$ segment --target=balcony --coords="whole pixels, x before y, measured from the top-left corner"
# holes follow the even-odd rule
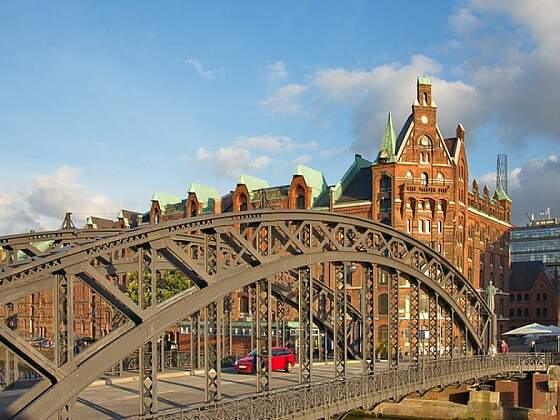
[[[437,184],[431,184],[425,185],[419,181],[406,181],[404,185],[404,191],[408,193],[417,193],[440,194],[447,194],[451,193],[449,185]]]

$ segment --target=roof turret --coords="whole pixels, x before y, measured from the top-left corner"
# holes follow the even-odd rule
[[[389,112],[386,126],[385,131],[381,140],[380,148],[376,162],[376,163],[380,163],[380,159],[385,163],[391,163],[395,162],[396,136],[393,128],[392,117]]]

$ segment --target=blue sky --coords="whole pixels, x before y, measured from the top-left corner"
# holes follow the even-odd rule
[[[232,189],[239,172],[247,172],[278,184],[289,182],[294,164],[300,162],[324,171],[329,183],[336,183],[357,152],[374,159],[387,112],[392,112],[399,130],[414,97],[415,77],[425,73],[432,77],[440,127],[450,137],[458,120],[467,128],[471,175],[491,183],[497,153],[508,152],[516,222],[521,222],[525,213],[550,205],[558,215],[560,200],[547,192],[536,194],[534,185],[558,191],[560,128],[558,120],[560,93],[552,88],[560,73],[560,40],[556,29],[560,23],[560,5],[552,0],[538,0],[530,3],[495,0],[474,0],[453,2],[363,1],[335,2],[170,2],[12,2],[0,9],[0,180],[0,233],[36,228],[54,227],[66,209],[74,211],[78,221],[90,213],[113,218],[117,209],[146,210],[154,190],[184,195],[191,181],[216,186],[224,193]]]

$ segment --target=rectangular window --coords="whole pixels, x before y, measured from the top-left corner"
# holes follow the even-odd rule
[[[425,233],[428,233],[428,235],[431,231],[431,224],[430,220],[426,220],[425,223]]]
[[[441,234],[443,230],[443,223],[440,219],[437,224],[438,234]]]
[[[412,232],[412,221],[411,219],[407,219],[407,232],[410,233]]]
[[[418,231],[419,233],[423,233],[424,229],[424,222],[423,220],[419,220],[418,223]]]

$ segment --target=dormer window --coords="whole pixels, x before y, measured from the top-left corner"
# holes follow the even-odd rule
[[[191,204],[191,217],[196,217],[197,215],[197,207],[195,203],[193,201]]]

